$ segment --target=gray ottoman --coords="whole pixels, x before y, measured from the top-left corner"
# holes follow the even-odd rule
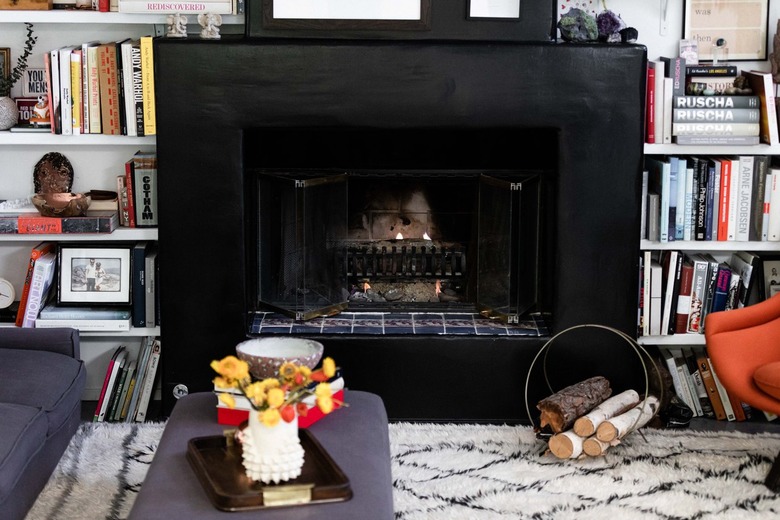
[[[393,518],[392,487],[387,415],[382,400],[376,395],[364,392],[346,390],[345,401],[350,405],[322,419],[310,427],[310,431],[349,479],[353,495],[349,501],[274,508],[241,512],[223,512],[213,506],[187,459],[187,444],[190,438],[221,434],[226,427],[216,423],[216,397],[211,393],[195,393],[182,398],[176,403],[140,492],[129,516],[129,520],[144,520],[184,518],[188,520],[219,518],[235,520],[250,518],[297,520],[329,518],[343,520],[389,520]]]

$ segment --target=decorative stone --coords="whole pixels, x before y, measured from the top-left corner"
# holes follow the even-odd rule
[[[42,216],[53,217],[66,217],[81,216],[85,215],[91,201],[89,197],[81,193],[38,193],[33,196],[32,201],[34,205]]]
[[[577,8],[572,8],[567,13],[562,16],[557,25],[563,40],[573,42],[597,41],[598,37],[598,29],[596,20],[592,15],[587,12]]]
[[[0,130],[7,130],[16,125],[19,117],[19,112],[15,101],[11,98],[7,96],[0,97]]]

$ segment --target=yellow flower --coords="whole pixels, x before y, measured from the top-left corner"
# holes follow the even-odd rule
[[[331,357],[327,357],[323,360],[322,367],[323,371],[325,375],[330,378],[334,376],[336,371],[336,366],[334,361]]]
[[[271,427],[276,425],[280,422],[281,416],[277,408],[271,408],[260,412],[260,418],[261,422],[267,426]]]
[[[325,414],[331,413],[334,407],[334,403],[332,398],[329,394],[328,396],[317,396],[317,405],[321,411]]]
[[[267,395],[267,400],[269,407],[276,409],[280,407],[284,403],[285,397],[285,393],[279,388],[273,388],[268,390]]]
[[[234,382],[223,377],[216,377],[213,381],[214,385],[218,388],[235,388],[238,386]]]
[[[330,384],[324,382],[318,384],[315,388],[315,392],[314,392],[317,397],[331,397],[332,393]]]
[[[226,378],[229,379],[241,380],[249,377],[249,368],[247,363],[233,356],[227,356],[219,361],[212,361],[211,366],[217,373]]]
[[[286,380],[292,380],[298,372],[298,368],[295,364],[290,362],[286,362],[280,367],[279,372],[280,376]]]
[[[243,391],[246,397],[253,401],[253,403],[257,406],[261,405],[265,399],[265,389],[263,385],[259,382],[255,382],[243,388]]]
[[[281,382],[277,379],[271,378],[267,378],[260,382],[261,383],[265,389],[277,388],[281,386]]]
[[[235,406],[235,400],[233,396],[227,393],[219,393],[218,399],[229,408],[233,409]]]

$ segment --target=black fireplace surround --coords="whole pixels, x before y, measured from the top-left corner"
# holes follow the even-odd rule
[[[494,132],[540,129],[556,136],[552,146],[540,150],[519,139],[501,167],[521,169],[526,162],[548,161],[556,175],[554,221],[546,225],[554,237],[554,258],[547,259],[554,333],[583,323],[597,323],[636,336],[641,171],[646,48],[636,45],[533,43],[496,41],[240,38],[217,41],[159,39],[155,44],[160,206],[159,249],[163,356],[162,391],[164,412],[170,411],[178,394],[212,389],[209,361],[234,352],[235,345],[247,337],[255,295],[247,277],[255,245],[248,243],[246,162],[262,156],[263,142],[245,140],[247,129],[286,130],[295,128],[422,132],[430,142],[419,142],[419,150],[448,148],[436,138],[458,130]],[[524,381],[535,355],[548,339],[507,336],[370,335],[317,335],[343,370],[348,387],[379,393],[392,420],[527,422],[525,403],[547,392],[535,376],[526,397]],[[587,330],[559,338],[546,363],[552,384],[557,387],[600,373],[610,378],[616,390],[630,386],[642,391],[644,383],[635,354],[619,339]]]

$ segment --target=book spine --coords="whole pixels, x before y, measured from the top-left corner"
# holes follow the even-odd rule
[[[710,312],[716,312],[725,310],[727,302],[728,295],[731,278],[731,271],[725,264],[718,267],[715,289],[711,305],[710,306]]]
[[[125,181],[127,204],[127,210],[128,226],[132,228],[136,226],[136,212],[135,205],[134,182],[134,160],[131,159],[125,162]]]
[[[154,72],[153,37],[149,36],[143,36],[140,43],[142,66],[142,86],[144,113],[144,135],[156,135],[156,130],[155,91]]]
[[[699,371],[714,413],[717,420],[726,420],[726,414],[716,385],[709,367],[709,362],[705,355],[701,354],[697,356],[697,363]]]
[[[764,201],[766,190],[766,182],[769,166],[769,156],[754,156],[754,160],[752,186],[750,206],[750,220],[748,232],[748,241],[761,241],[764,216]]]
[[[133,274],[132,285],[133,327],[146,327],[145,296],[145,257],[147,242],[142,242],[135,245],[131,262]]]
[[[758,123],[760,120],[760,109],[673,109],[672,121],[676,123],[695,122],[707,122],[748,123]]]
[[[664,113],[664,86],[665,66],[663,62],[659,60],[654,62],[655,64],[655,112],[654,116],[655,126],[655,143],[659,144],[664,143],[663,125]]]
[[[152,347],[152,351],[150,355],[149,364],[144,378],[142,392],[139,398],[138,406],[135,417],[135,422],[143,422],[146,418],[146,414],[151,396],[154,387],[161,350],[161,345],[159,340],[155,339]]]
[[[81,49],[81,102],[79,106],[81,113],[80,117],[81,127],[81,133],[86,134],[90,133],[89,116],[89,81],[90,77],[88,53],[89,43],[83,43]]]
[[[35,328],[52,328],[67,327],[76,329],[85,332],[117,332],[130,330],[130,319],[115,320],[109,319],[43,319],[39,318],[34,321]]]
[[[48,305],[41,310],[38,319],[45,320],[122,320],[130,319],[130,314],[127,310],[121,309],[88,309],[90,308],[81,309],[69,306],[66,310]]]
[[[710,66],[706,65],[685,65],[685,76],[729,76],[733,78],[737,76],[738,72],[737,67],[733,65],[714,65]]]
[[[761,108],[760,98],[756,95],[750,96],[727,95],[715,96],[698,96],[686,95],[684,96],[676,96],[674,99],[674,108],[705,109],[709,109],[722,108],[726,109],[747,108]]]
[[[137,131],[135,109],[135,99],[133,81],[133,71],[132,40],[127,40],[121,44],[121,75],[123,83],[124,114],[123,121],[123,126],[125,134],[129,136],[138,136]]]
[[[736,241],[748,241],[751,218],[751,202],[753,185],[754,156],[740,156],[740,172],[738,189],[737,194],[737,202]]]
[[[142,64],[140,44],[140,40],[134,40],[131,45],[132,79],[132,89],[134,105],[136,132],[139,137],[145,135],[143,91],[142,70]]]
[[[708,281],[708,262],[700,259],[693,259],[693,275],[691,292],[690,309],[687,328],[687,333],[699,333],[701,328],[702,311],[705,300]]]
[[[88,68],[89,74],[88,83],[89,87],[88,92],[88,101],[89,105],[88,109],[89,133],[98,134],[102,134],[100,86],[100,63],[98,50],[99,46],[90,46],[88,49]]]
[[[47,85],[47,90],[46,94],[47,104],[49,108],[50,128],[51,133],[55,133],[55,125],[54,114],[53,84],[51,66],[51,58],[50,53],[44,53],[44,68]]]
[[[53,115],[53,119],[52,132],[58,134],[62,134],[61,117],[62,114],[61,109],[60,69],[59,56],[59,52],[56,48],[55,50],[50,51],[51,87],[51,94],[52,104],[50,104],[50,110]]]
[[[780,170],[773,170],[771,177],[770,192],[769,214],[768,219],[768,241],[780,241]]]
[[[655,144],[655,70],[652,62],[648,62],[647,74],[646,101],[646,134],[645,139],[648,144]]]
[[[109,362],[104,379],[101,391],[97,402],[96,409],[93,416],[93,422],[98,422],[100,419],[100,410],[102,409],[111,377],[113,366],[115,362],[115,354]]]
[[[134,187],[136,215],[136,227],[152,227],[157,226],[158,222],[157,213],[157,162],[155,154],[136,154],[134,161],[134,177],[135,185]]]
[[[53,217],[41,217],[30,214],[18,215],[0,216],[0,234],[67,234],[90,233],[99,234],[110,233],[118,227],[118,212],[111,212],[100,216],[68,217],[61,218]]]
[[[661,113],[662,117],[661,120],[663,125],[662,132],[662,142],[669,145],[672,141],[672,136],[671,132],[673,115],[672,110],[673,84],[672,78],[663,78],[663,103]]]
[[[718,202],[719,206],[717,241],[728,241],[728,220],[731,174],[731,163],[728,159],[721,162],[721,173],[719,198]]]
[[[755,145],[760,143],[760,136],[730,136],[708,135],[683,135],[672,138],[676,144],[683,145],[716,146],[725,146],[736,145],[740,146]]]
[[[28,299],[25,309],[22,327],[31,328],[35,327],[35,321],[40,311],[44,305],[53,273],[55,262],[55,254],[50,252],[36,261],[29,292]]]
[[[770,223],[770,214],[772,191],[772,187],[774,183],[774,174],[768,172],[766,176],[765,183],[764,199],[762,205],[762,222],[761,241],[769,241]]]
[[[704,238],[707,242],[713,239],[713,220],[715,204],[715,194],[716,170],[715,165],[711,160],[707,167],[707,175],[705,213],[705,219],[704,223],[705,229],[705,234]]]
[[[726,390],[723,386],[718,377],[714,367],[710,361],[709,367],[711,374],[716,386],[719,395],[725,411],[727,421],[735,421],[736,418],[731,403],[729,396]]]
[[[730,160],[730,169],[731,173],[730,177],[729,198],[727,230],[727,240],[736,240],[737,226],[737,203],[738,199],[737,194],[739,190],[740,176],[740,159]]]
[[[82,78],[81,73],[82,69],[81,58],[82,54],[80,49],[76,49],[71,52],[70,60],[71,66],[71,88],[72,110],[72,131],[75,136],[82,133],[81,109],[82,105],[82,91],[81,93]]]
[[[706,94],[705,90],[712,90],[715,95],[721,95],[734,86],[735,77],[699,75],[695,76],[690,75],[686,77],[686,92],[691,95],[697,95]]]
[[[742,136],[752,136],[759,135],[760,127],[758,123],[672,123],[672,132],[674,136],[689,135],[709,135]]]
[[[684,216],[683,240],[690,241],[693,237],[693,200],[694,186],[695,170],[693,166],[694,162],[693,159],[686,168],[685,179],[685,189]]]
[[[708,169],[706,160],[699,160],[695,181],[696,183],[695,202],[695,218],[694,239],[698,241],[705,241],[706,227],[706,213],[707,191]]]
[[[217,2],[218,1],[195,2],[162,2],[138,0],[119,0],[119,13],[131,13],[184,14],[198,14],[206,12],[217,14],[233,14],[234,9],[231,1]]]
[[[21,295],[15,323],[16,327],[22,327],[24,322],[25,311],[29,297],[30,288],[31,286],[35,263],[43,255],[52,251],[54,247],[54,243],[50,242],[44,242],[32,248]]]
[[[114,44],[103,44],[98,47],[99,51],[100,67],[99,77],[100,89],[100,99],[102,123],[102,133],[110,135],[119,135],[121,126],[120,122],[117,67],[116,58],[116,50]]]
[[[71,87],[71,62],[70,58],[71,50],[70,48],[59,49],[60,88],[61,123],[63,135],[73,135],[73,130],[72,108]]]

